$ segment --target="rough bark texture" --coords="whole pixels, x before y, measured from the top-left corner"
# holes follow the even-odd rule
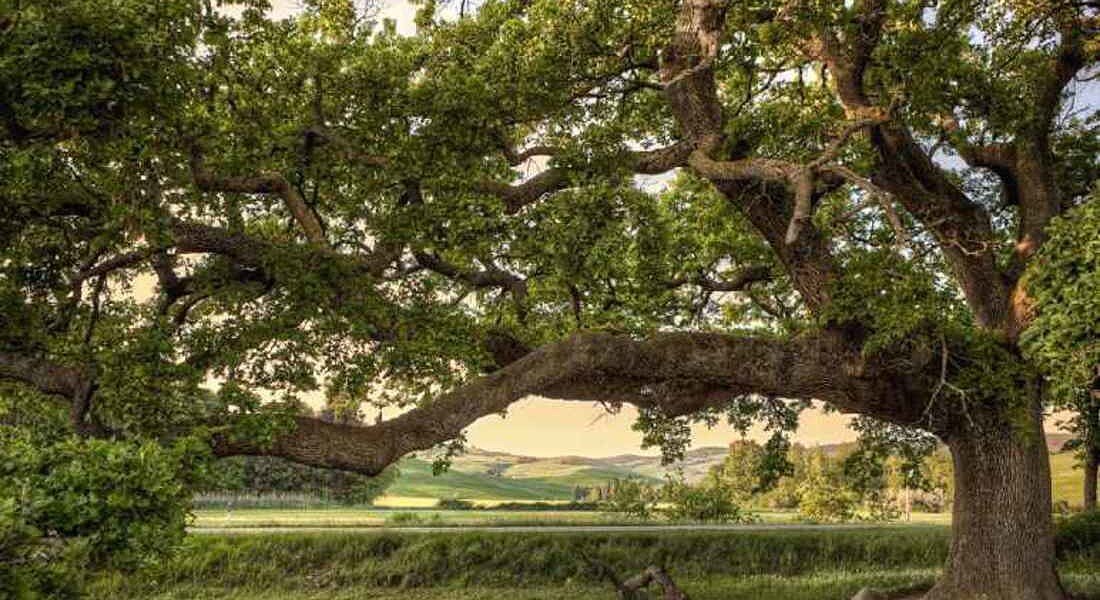
[[[375,474],[407,453],[428,448],[458,436],[464,428],[486,415],[502,412],[516,400],[532,395],[564,400],[618,402],[659,409],[668,416],[685,415],[723,404],[736,395],[753,393],[783,397],[812,397],[826,400],[846,410],[914,423],[922,417],[922,405],[910,402],[905,380],[883,376],[883,367],[863,357],[836,335],[806,336],[789,341],[704,333],[667,333],[640,340],[624,335],[586,331],[528,353],[511,352],[516,361],[400,416],[367,427],[338,425],[301,417],[296,428],[267,446],[224,438],[216,439],[215,452],[220,455],[255,454],[278,456],[304,464]]]
[[[953,456],[956,491],[952,519],[952,545],[945,573],[925,600],[1061,600],[1066,597],[1055,572],[1049,459],[1042,429],[1042,410],[1037,402],[1028,414],[1025,427],[1005,421],[1003,411],[972,408],[971,422],[946,440]]]

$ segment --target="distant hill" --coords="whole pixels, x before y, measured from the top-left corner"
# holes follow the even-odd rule
[[[450,470],[438,476],[433,476],[430,458],[406,458],[399,463],[400,476],[387,490],[387,495],[406,497],[455,498],[474,500],[560,501],[573,499],[574,487],[605,485],[609,480],[632,478],[658,483],[660,479],[594,459],[579,457],[563,457],[546,459],[469,449],[466,453],[453,459]]]
[[[458,498],[475,500],[522,501],[561,501],[573,499],[574,487],[602,485],[613,479],[638,478],[654,483],[662,482],[667,474],[681,470],[688,481],[698,481],[714,465],[720,463],[728,453],[727,447],[705,447],[688,451],[683,461],[673,465],[661,465],[660,457],[629,454],[605,457],[564,456],[547,458],[526,456],[469,447],[464,454],[453,458],[450,470],[439,476],[432,476],[430,454],[405,459],[399,465],[402,474],[386,492],[391,496],[418,498]],[[1074,469],[1074,458],[1068,454],[1057,454],[1070,436],[1062,433],[1047,433],[1047,445],[1054,455],[1052,465],[1056,499],[1067,499],[1071,502],[1079,502],[1081,471]],[[853,442],[816,446],[829,455],[842,453],[852,448]]]

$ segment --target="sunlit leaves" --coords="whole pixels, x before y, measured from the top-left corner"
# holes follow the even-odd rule
[[[1100,238],[1096,234],[1100,221],[1100,204],[1094,199],[1054,222],[1050,228],[1050,238],[1027,279],[1028,290],[1035,298],[1037,314],[1034,324],[1025,334],[1024,344],[1029,353],[1048,371],[1056,400],[1069,404],[1076,398],[1080,390],[1090,385],[1096,374],[1095,370],[1100,361],[1100,304],[1097,300],[1097,291],[1100,287]]]

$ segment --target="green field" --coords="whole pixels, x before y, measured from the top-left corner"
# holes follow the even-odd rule
[[[1072,506],[1080,506],[1083,498],[1083,471],[1077,467],[1077,460],[1072,452],[1064,452],[1050,455],[1052,476],[1052,484],[1053,498],[1055,502],[1065,502]]]
[[[310,509],[240,509],[230,510],[212,509],[196,510],[193,526],[205,530],[229,528],[256,528],[273,527],[282,528],[305,527],[353,528],[397,526],[507,526],[530,525],[555,526],[588,525],[637,525],[645,523],[612,513],[592,511],[518,510],[475,510],[390,509],[327,507]],[[759,511],[751,513],[754,521],[765,524],[795,523],[798,519],[795,512]],[[932,524],[945,525],[950,523],[950,514],[913,513],[911,522],[915,524]]]
[[[429,462],[412,459],[400,462],[400,476],[387,491],[388,495],[404,497],[455,498],[478,500],[571,500],[574,483],[540,477],[515,478],[511,477],[493,477],[486,474],[453,469],[434,477]],[[605,481],[611,476],[607,476],[599,481]]]
[[[593,466],[583,463],[574,463],[564,459],[544,459],[511,465],[503,475],[492,475],[485,471],[490,467],[483,456],[464,457],[448,471],[433,477],[430,462],[418,459],[404,459],[400,465],[400,475],[377,502],[378,506],[390,508],[433,508],[439,499],[464,499],[486,507],[505,502],[565,502],[573,499],[574,487],[602,485],[613,479],[640,477],[657,485],[661,481],[621,467]],[[237,507],[312,508],[333,504],[305,494],[280,494],[259,496],[243,494],[216,494],[204,499],[203,506],[219,507],[231,503]],[[1080,506],[1083,476],[1072,453],[1051,454],[1053,493],[1055,502],[1065,502],[1071,506]]]
[[[405,510],[337,507],[302,510],[274,509],[249,509],[228,511],[215,509],[196,510],[193,526],[202,529],[233,528],[292,527],[317,527],[350,528],[396,526],[498,526],[521,525],[602,525],[623,523],[624,519],[612,514],[593,511],[449,510],[433,510],[425,509]]]
[[[946,555],[949,531],[945,527],[896,525],[874,528],[832,528],[821,530],[617,532],[613,533],[567,532],[513,534],[507,530],[445,533],[345,532],[190,537],[177,558],[134,575],[108,577],[93,584],[93,600],[128,598],[138,600],[202,599],[269,600],[380,598],[506,600],[545,598],[611,598],[614,592],[591,566],[591,560],[605,564],[621,576],[632,574],[650,564],[663,564],[694,599],[750,599],[782,595],[787,600],[841,600],[867,585],[894,590],[925,586],[933,580]],[[1083,598],[1100,599],[1100,553],[1067,554],[1061,565],[1067,585]]]

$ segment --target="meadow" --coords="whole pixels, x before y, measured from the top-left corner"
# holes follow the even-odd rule
[[[133,576],[109,576],[94,583],[92,599],[129,598],[137,600],[339,600],[355,598],[513,600],[544,598],[613,598],[615,591],[592,564],[603,564],[623,578],[651,564],[663,565],[695,600],[761,598],[781,595],[788,600],[844,600],[866,585],[890,591],[925,587],[935,578],[947,552],[949,533],[946,527],[927,525],[890,525],[876,527],[835,527],[811,530],[791,528],[733,531],[560,532],[516,533],[504,529],[488,531],[420,532],[369,531],[247,535],[206,535],[189,537],[177,557]],[[1093,550],[1064,552],[1061,566],[1067,586],[1083,598],[1100,600],[1100,554]]]
[[[222,509],[195,510],[192,531],[213,532],[226,529],[301,528],[331,528],[414,527],[420,526],[437,527],[578,526],[634,525],[661,524],[659,520],[647,522],[608,512],[567,510],[499,510],[490,508],[475,510],[444,510],[420,507],[414,502],[398,502],[392,507],[319,507],[304,509],[270,508]],[[799,522],[795,511],[754,511],[749,514],[752,521],[763,524],[786,524]],[[916,513],[912,514],[909,523],[945,525],[950,523],[950,513]]]

